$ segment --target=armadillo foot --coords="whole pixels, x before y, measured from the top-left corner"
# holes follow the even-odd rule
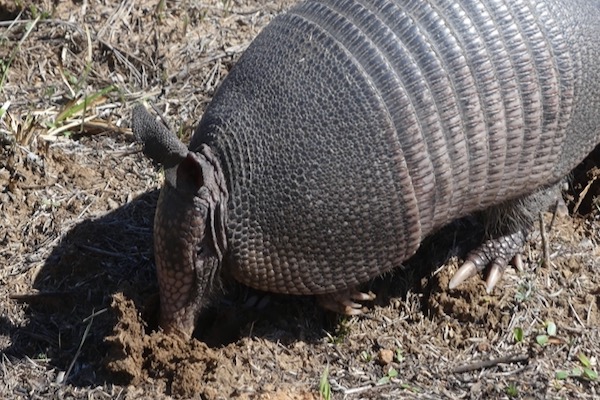
[[[321,307],[334,312],[345,315],[360,315],[367,311],[367,308],[361,304],[354,301],[372,301],[377,297],[373,292],[364,293],[354,289],[350,289],[343,291],[316,296]]]
[[[490,294],[493,289],[500,280],[510,260],[517,269],[522,270],[522,260],[519,253],[525,243],[526,237],[525,233],[520,230],[517,232],[488,240],[480,247],[468,255],[466,260],[452,278],[449,284],[449,289],[454,289],[472,276],[487,269],[486,290]]]
[[[488,238],[479,248],[469,254],[463,264],[450,281],[449,288],[453,289],[475,274],[483,272],[487,273],[486,290],[489,294],[500,280],[510,261],[518,270],[523,271],[523,265],[520,254],[525,244],[527,235],[531,230],[540,213],[554,206],[558,207],[557,212],[564,212],[564,202],[561,202],[560,190],[561,186],[560,182],[554,185],[542,188],[531,194],[520,198],[514,199],[484,211],[481,216],[485,225]]]

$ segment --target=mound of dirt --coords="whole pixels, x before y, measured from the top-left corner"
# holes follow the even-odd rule
[[[265,394],[260,387],[253,387],[248,371],[251,364],[243,365],[243,357],[238,357],[241,349],[236,343],[215,351],[196,339],[184,340],[176,336],[170,336],[158,331],[146,333],[147,327],[133,301],[127,300],[122,293],[116,293],[113,297],[111,306],[118,316],[118,321],[111,335],[106,338],[110,351],[105,363],[108,370],[130,384],[142,385],[150,381],[162,392],[182,398],[201,398],[209,400],[229,398],[289,399],[309,400],[315,398],[311,393],[293,389],[279,391],[269,385]]]
[[[141,385],[150,377],[165,387],[165,391],[185,398],[200,395],[207,399],[216,399],[224,395],[228,397],[233,393],[224,393],[227,389],[235,386],[236,372],[232,362],[225,354],[213,351],[197,340],[184,341],[177,337],[166,335],[161,332],[146,334],[145,325],[133,301],[125,299],[121,292],[113,296],[112,306],[118,316],[118,322],[114,329],[114,333],[106,339],[111,349],[107,364],[108,370],[124,377],[134,385]]]

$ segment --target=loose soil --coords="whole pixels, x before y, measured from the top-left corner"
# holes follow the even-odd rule
[[[334,399],[415,398],[599,398],[600,385],[594,375],[600,353],[600,221],[599,154],[592,154],[575,172],[566,197],[572,216],[545,215],[545,240],[535,231],[524,253],[525,271],[509,270],[493,294],[486,294],[481,279],[472,279],[456,290],[448,290],[448,281],[463,256],[480,239],[481,229],[474,217],[458,221],[425,242],[418,254],[406,263],[406,269],[382,276],[364,287],[379,295],[364,317],[343,318],[320,310],[311,297],[274,296],[227,281],[199,322],[195,337],[188,341],[166,336],[157,327],[158,292],[152,250],[152,221],[163,173],[142,155],[129,130],[131,108],[137,101],[150,101],[186,141],[215,90],[250,41],[276,15],[288,8],[294,1],[214,0],[199,2],[95,1],[51,1],[15,2],[0,0],[0,71],[5,75],[0,87],[0,237],[0,397],[19,399],[82,398],[321,399],[320,381],[327,382]],[[544,259],[543,242],[549,247]],[[560,380],[559,371],[569,372]]]

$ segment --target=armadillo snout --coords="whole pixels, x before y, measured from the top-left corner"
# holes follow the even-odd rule
[[[154,239],[155,255],[161,302],[160,311],[160,326],[168,333],[176,332],[188,338],[192,335],[198,315],[206,303],[213,286],[222,257],[222,253],[218,238],[214,237],[215,209],[219,207],[224,195],[219,186],[215,184],[215,175],[219,175],[216,168],[201,155],[190,152],[180,164],[171,169],[165,171],[166,181],[158,201],[154,224]]]
[[[162,190],[157,206],[154,225],[154,248],[161,302],[160,309],[160,325],[167,332],[178,331],[189,337],[193,332],[195,320],[193,306],[190,301],[194,302],[196,280],[195,261],[196,244],[202,240],[198,236],[202,234],[202,230],[196,230],[197,226],[205,223],[201,220],[206,217],[194,211],[194,207],[173,207],[181,202],[176,190],[167,184]]]

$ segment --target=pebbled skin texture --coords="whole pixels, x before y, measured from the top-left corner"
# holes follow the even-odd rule
[[[241,282],[263,290],[296,294],[314,294],[345,290],[399,265],[415,252],[424,237],[455,218],[527,195],[537,188],[556,183],[599,143],[599,45],[599,3],[592,1],[454,1],[385,1],[328,0],[302,3],[264,29],[225,80],[204,115],[190,145],[191,151],[206,143],[218,154],[229,189],[227,233],[229,247],[224,266]]]
[[[539,210],[553,187],[600,142],[600,3],[596,0],[322,0],[303,2],[273,21],[255,40],[223,82],[203,116],[189,146],[190,154],[210,152],[215,159],[213,175],[223,178],[223,189],[213,190],[209,209],[227,208],[200,223],[184,223],[197,200],[182,203],[177,183],[169,179],[158,206],[155,229],[156,255],[163,303],[161,325],[191,335],[198,310],[202,307],[218,273],[227,273],[255,289],[292,294],[324,294],[351,290],[359,284],[396,267],[416,252],[423,238],[454,219],[481,211],[489,226],[489,238],[518,237],[519,247]],[[500,240],[498,250],[476,253],[471,257],[507,263],[516,250]],[[198,163],[181,162],[170,176],[208,177],[204,168],[193,173]],[[169,138],[162,140],[166,152],[176,151],[174,157],[157,157],[158,149],[147,149],[152,158],[181,159],[181,149]],[[177,277],[194,272],[195,278],[178,287]],[[199,197],[205,183],[202,179],[182,184],[184,188],[197,184]],[[151,128],[159,136],[162,130],[149,123],[137,123]],[[223,240],[204,239],[220,231]],[[202,226],[201,238],[191,231]]]

